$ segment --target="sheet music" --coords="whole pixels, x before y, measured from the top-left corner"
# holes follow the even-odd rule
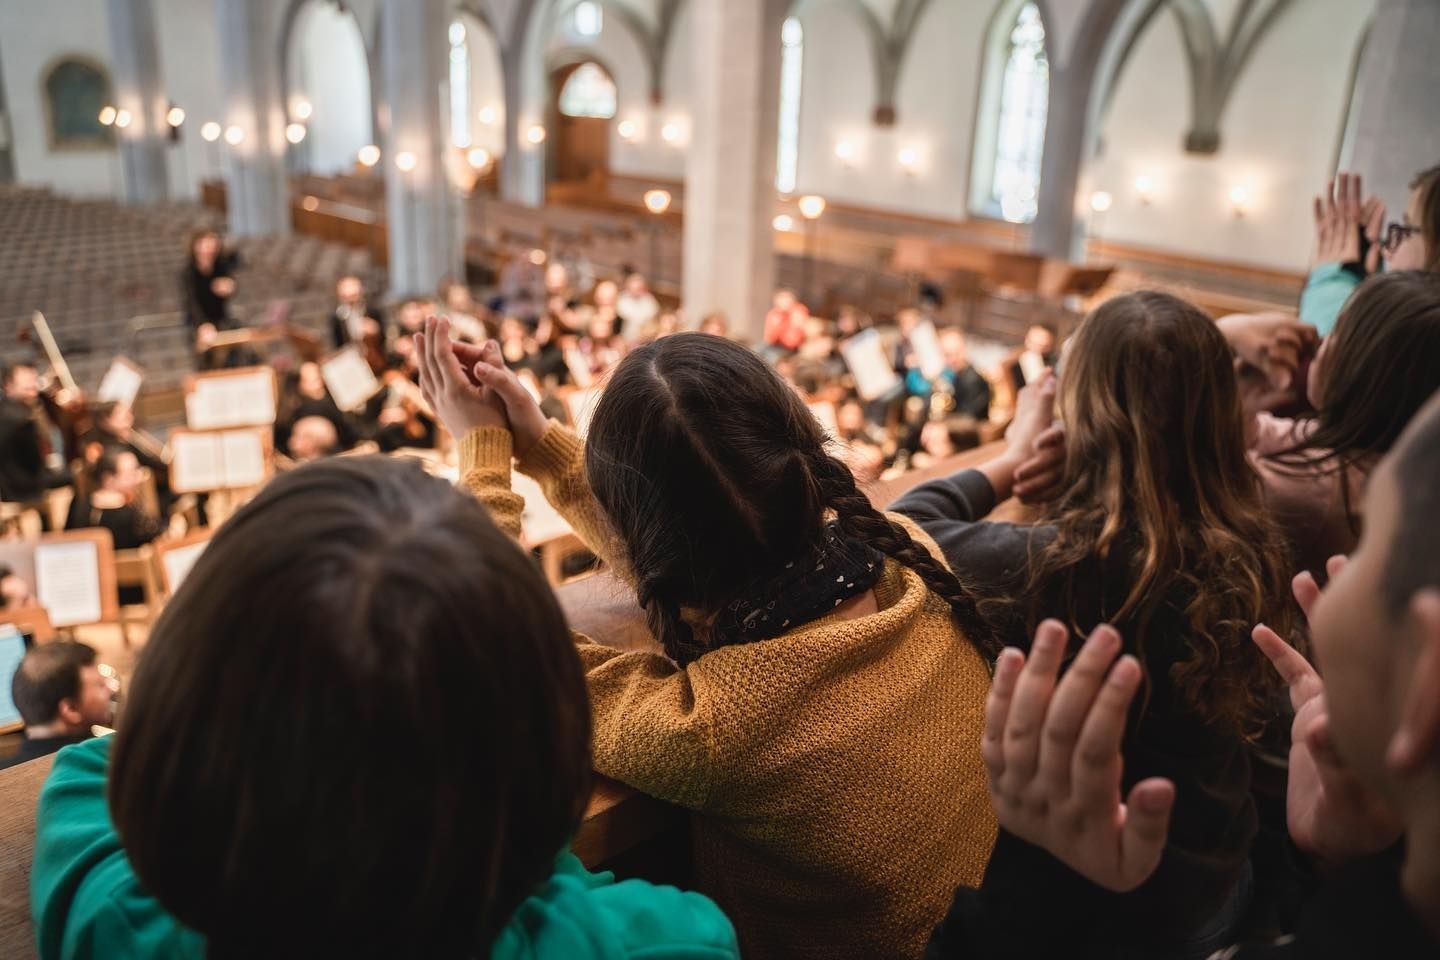
[[[276,418],[274,374],[270,368],[258,368],[251,373],[210,376],[201,375],[195,380],[194,388],[186,397],[187,427],[198,430],[219,429],[241,426],[259,426],[273,424]]]
[[[257,486],[265,481],[265,464],[264,447],[261,433],[256,430],[227,431],[219,436],[225,486],[232,489]]]
[[[915,353],[922,375],[928,380],[933,380],[941,375],[945,369],[945,361],[934,325],[930,320],[924,320],[913,329],[909,338],[911,346]]]
[[[569,396],[567,406],[577,435],[583,439],[588,432],[588,428],[601,395],[602,389],[593,387],[576,391]]]
[[[215,435],[177,432],[170,437],[173,456],[171,467],[171,486],[176,493],[210,491],[224,488],[225,474],[221,448]]]
[[[103,608],[101,593],[98,546],[92,542],[38,543],[34,553],[37,599],[45,607],[54,626],[60,627],[94,623],[101,620]]]
[[[537,544],[549,541],[573,532],[573,528],[545,498],[539,484],[529,477],[517,472],[512,472],[512,490],[523,497],[525,501],[521,522],[523,536],[528,543]]]
[[[177,591],[198,559],[208,545],[208,539],[186,546],[168,550],[163,553],[163,562],[171,594]]]
[[[359,410],[381,387],[369,365],[356,347],[349,345],[321,364],[322,377],[337,407],[343,411]]]
[[[103,378],[97,390],[97,400],[102,403],[118,403],[128,408],[133,408],[135,399],[141,387],[144,377],[141,370],[122,358],[115,358]]]
[[[873,329],[867,329],[843,342],[840,347],[841,353],[855,380],[856,388],[862,399],[868,401],[876,399],[897,387],[900,382],[883,347],[879,334]]]

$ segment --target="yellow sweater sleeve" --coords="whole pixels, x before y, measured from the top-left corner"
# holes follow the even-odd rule
[[[517,463],[519,471],[535,480],[551,505],[568,522],[588,548],[617,574],[626,577],[614,536],[589,486],[585,471],[583,442],[568,428],[552,421],[544,435]]]
[[[599,772],[657,798],[695,810],[706,806],[713,767],[713,732],[703,678],[658,654],[609,648],[576,634],[577,648],[585,671],[592,705],[594,766]]]
[[[507,534],[518,541],[521,535],[521,519],[524,503],[523,497],[513,491],[511,485],[512,438],[509,431],[500,427],[484,427],[470,430],[459,442],[459,467],[462,484],[485,505],[497,525]]]

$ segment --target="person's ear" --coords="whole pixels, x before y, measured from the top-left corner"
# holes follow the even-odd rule
[[[1409,606],[1408,617],[1415,636],[1415,656],[1407,671],[1409,678],[1398,726],[1387,749],[1387,765],[1398,774],[1413,774],[1440,755],[1440,589],[1429,588],[1416,593]]]
[[[60,701],[57,716],[65,724],[70,727],[81,726],[84,722],[84,717],[80,710],[77,700],[72,698],[67,698]]]

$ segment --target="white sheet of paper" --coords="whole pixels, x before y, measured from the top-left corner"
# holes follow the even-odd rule
[[[111,365],[102,379],[96,394],[97,400],[102,403],[118,403],[128,408],[133,408],[135,399],[143,382],[143,373],[136,367],[118,357]]]
[[[915,353],[922,375],[927,379],[932,380],[940,376],[945,371],[945,361],[933,323],[928,319],[918,324],[910,334],[910,344]]]
[[[593,387],[573,392],[568,399],[567,406],[577,435],[582,439],[587,435],[590,422],[602,393],[602,389]]]
[[[594,379],[590,371],[589,364],[582,353],[576,348],[570,348],[564,352],[564,357],[568,370],[575,385],[581,388],[588,388],[593,384]]]
[[[343,349],[321,365],[322,377],[337,407],[343,411],[359,410],[380,388],[380,383],[358,349],[351,345]]]
[[[225,473],[220,442],[215,434],[174,433],[171,438],[172,460],[172,488],[176,493],[210,491],[225,488]]]
[[[98,550],[96,544],[88,542],[37,544],[35,551],[35,564],[37,599],[45,607],[54,626],[61,627],[95,623],[101,619],[103,603],[101,593]]]
[[[512,475],[512,490],[524,498],[525,502],[521,520],[523,536],[528,543],[539,544],[573,532],[573,528],[545,498],[539,484],[528,476],[515,472]]]
[[[169,550],[163,554],[163,561],[171,593],[178,590],[195,563],[208,545],[208,540],[198,542],[187,546]]]
[[[874,400],[898,386],[900,381],[887,357],[878,332],[873,329],[867,329],[843,342],[840,348],[842,356],[854,377],[858,393],[866,401]]]
[[[257,426],[273,424],[276,418],[274,372],[269,368],[260,368],[251,373],[208,377],[202,376],[196,381],[194,390],[186,396],[187,426],[191,429],[221,429],[240,426]]]
[[[260,432],[256,430],[239,430],[222,433],[220,439],[225,486],[232,489],[257,486],[263,483],[265,478],[264,448]]]

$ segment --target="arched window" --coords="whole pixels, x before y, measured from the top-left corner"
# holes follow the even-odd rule
[[[986,111],[982,106],[982,122],[988,120],[994,127],[977,135],[977,153],[975,172],[979,180],[972,203],[978,212],[1020,223],[1035,219],[1048,106],[1049,68],[1045,50],[1045,31],[1038,6],[1030,1],[1020,7],[1004,36],[1000,75],[989,80],[993,105]]]
[[[793,193],[797,185],[800,130],[800,112],[803,72],[803,30],[798,18],[791,17],[784,21],[781,35],[782,45],[776,187],[779,192],[785,194]]]
[[[559,109],[562,114],[572,117],[587,117],[609,119],[615,116],[617,108],[617,91],[613,81],[605,70],[594,62],[586,62],[577,67],[567,79],[559,97]]]
[[[50,145],[55,150],[103,148],[113,144],[112,131],[98,120],[102,109],[110,104],[112,96],[109,78],[101,67],[87,60],[68,58],[56,64],[44,78],[44,97],[50,129]]]
[[[455,145],[464,148],[471,144],[470,120],[471,111],[470,106],[471,83],[470,76],[470,59],[466,28],[462,21],[456,20],[450,25],[448,34],[450,47],[449,58],[450,112],[451,140]]]

